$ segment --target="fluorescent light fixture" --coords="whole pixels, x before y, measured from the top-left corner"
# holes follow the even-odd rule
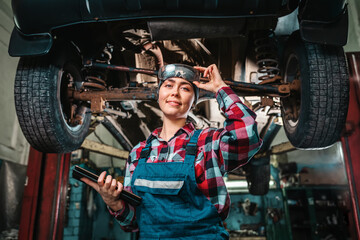
[[[245,180],[235,180],[231,181],[225,181],[225,184],[228,189],[232,189],[237,188],[235,189],[242,188],[247,188],[248,186],[247,181]]]
[[[246,180],[234,180],[228,181],[226,178],[225,180],[225,184],[229,192],[229,193],[242,192],[248,192],[248,185]],[[275,181],[271,179],[269,182],[269,187],[273,189],[276,188],[276,183]]]

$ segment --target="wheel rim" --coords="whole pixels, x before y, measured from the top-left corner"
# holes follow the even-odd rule
[[[294,132],[299,122],[300,111],[301,107],[301,88],[298,90],[291,92],[290,96],[286,97],[281,100],[283,114],[283,118],[284,124],[289,132]],[[294,84],[296,80],[301,82],[300,68],[299,61],[296,55],[294,54],[290,54],[288,60],[286,64],[284,81],[287,83]]]
[[[81,107],[79,102],[72,102],[68,95],[68,89],[77,89],[76,78],[76,73],[70,69],[65,68],[60,71],[60,75],[59,77],[60,81],[58,83],[58,90],[57,95],[62,119],[68,129],[73,132],[80,130],[82,126],[78,121],[74,121],[74,116],[76,112],[78,112],[79,108]]]

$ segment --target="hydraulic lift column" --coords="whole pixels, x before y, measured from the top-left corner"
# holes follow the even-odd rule
[[[360,150],[359,146],[360,138],[360,90],[360,51],[355,53],[347,53],[347,59],[349,64],[350,80],[349,108],[346,123],[346,130],[341,140],[343,149],[346,170],[349,183],[354,220],[354,229],[356,229],[356,239],[360,239],[360,208],[359,204],[360,198]]]
[[[19,239],[62,239],[66,208],[66,203],[67,189],[69,177],[70,157],[70,153],[66,154],[46,154],[39,152],[32,147],[30,151],[27,172],[27,179],[23,197],[21,218],[19,232]]]

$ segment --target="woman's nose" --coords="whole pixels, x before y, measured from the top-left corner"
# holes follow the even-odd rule
[[[179,89],[175,87],[175,88],[172,89],[171,94],[173,96],[178,96],[179,92]]]

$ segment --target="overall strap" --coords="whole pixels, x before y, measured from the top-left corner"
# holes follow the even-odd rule
[[[142,150],[140,154],[139,163],[145,163],[149,156],[151,149],[151,138],[150,138],[146,141],[146,145]]]
[[[184,162],[193,164],[194,163],[197,151],[197,146],[198,138],[202,130],[196,130],[188,143],[186,147],[186,153]]]

